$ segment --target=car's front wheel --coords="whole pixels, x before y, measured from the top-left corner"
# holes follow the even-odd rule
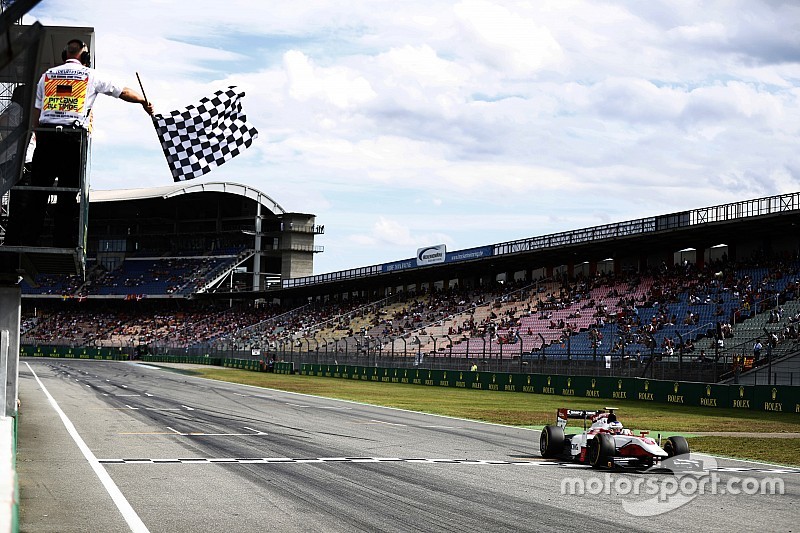
[[[547,458],[555,457],[562,453],[564,448],[565,437],[563,429],[562,427],[548,425],[543,428],[540,438],[540,452],[542,457]]]
[[[666,451],[669,457],[672,457],[690,453],[689,445],[685,437],[679,436],[670,436],[664,444],[664,451]]]
[[[598,433],[589,442],[589,446],[587,451],[589,462],[593,468],[599,468],[608,466],[609,459],[615,455],[615,445],[613,439],[610,435],[603,433]]]

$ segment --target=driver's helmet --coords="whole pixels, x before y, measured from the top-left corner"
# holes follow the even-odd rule
[[[620,434],[623,430],[623,426],[621,422],[617,421],[613,421],[608,424],[608,430],[615,434]]]

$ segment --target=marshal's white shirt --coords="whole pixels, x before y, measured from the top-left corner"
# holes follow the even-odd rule
[[[51,125],[76,125],[90,130],[91,118],[91,111],[98,93],[119,98],[123,88],[92,69],[83,65],[76,59],[69,59],[63,64],[49,69],[42,75],[37,86],[35,107],[40,110],[40,124],[44,126]]]

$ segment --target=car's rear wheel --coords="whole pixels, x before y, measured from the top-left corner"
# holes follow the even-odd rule
[[[543,428],[540,438],[540,452],[542,457],[549,458],[555,457],[563,452],[565,439],[563,428],[556,426],[552,426],[548,425]]]
[[[670,436],[664,444],[664,452],[665,450],[670,458],[678,455],[689,454],[690,452],[688,443],[684,436]]]
[[[613,439],[610,435],[603,433],[598,433],[589,442],[589,447],[587,451],[590,464],[596,468],[607,467],[609,459],[615,455],[615,447]]]

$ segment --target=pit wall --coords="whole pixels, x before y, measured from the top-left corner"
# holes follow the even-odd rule
[[[16,470],[16,418],[10,417],[0,417],[0,533],[15,533],[19,531],[19,494]]]

